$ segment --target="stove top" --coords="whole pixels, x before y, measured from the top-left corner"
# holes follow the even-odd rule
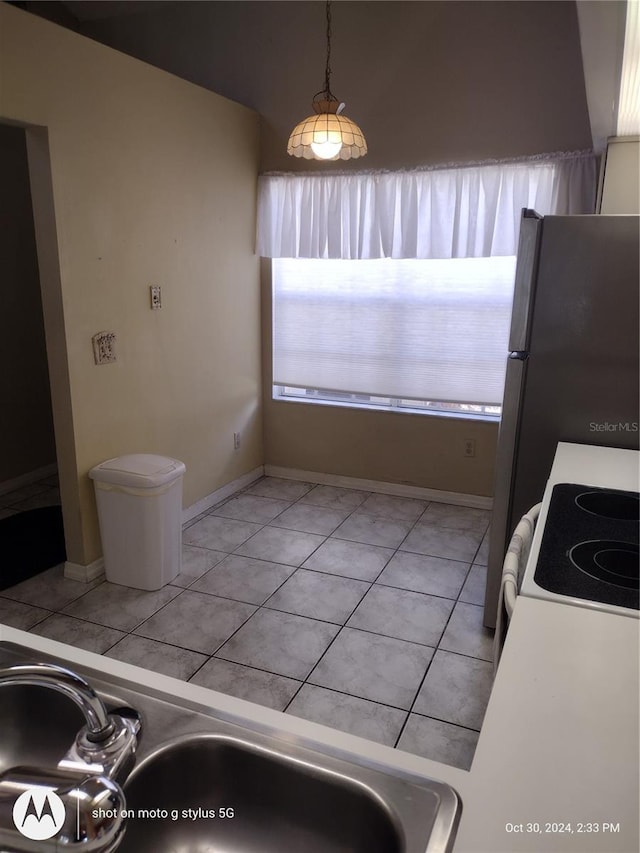
[[[557,484],[553,489],[533,579],[536,585],[550,593],[605,605],[637,611],[639,607],[640,570],[639,565],[640,494],[576,484]]]

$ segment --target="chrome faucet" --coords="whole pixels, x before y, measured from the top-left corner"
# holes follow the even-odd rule
[[[125,776],[133,764],[141,727],[140,716],[129,707],[108,713],[101,699],[87,682],[74,672],[54,664],[34,663],[0,669],[0,686],[28,685],[52,689],[66,696],[79,707],[85,717],[85,725],[78,733],[72,746],[55,768],[15,767],[0,774],[0,851],[33,851],[82,850],[88,853],[110,853],[119,846],[125,827],[125,798],[116,778]],[[18,798],[27,790],[42,798],[53,791],[64,805],[64,816],[56,833],[49,839],[35,841],[26,837],[16,821],[13,810]]]
[[[87,738],[93,742],[99,742],[107,738],[113,731],[113,724],[101,699],[85,680],[72,671],[56,665],[41,663],[16,665],[0,670],[0,685],[12,686],[20,684],[45,687],[50,688],[67,696],[80,708],[85,717],[87,728]]]

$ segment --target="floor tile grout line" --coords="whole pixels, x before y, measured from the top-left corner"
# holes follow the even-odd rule
[[[374,543],[359,542],[356,540],[343,539],[343,538],[335,535],[335,531],[353,515],[358,513],[372,519],[387,522],[394,522],[399,523],[409,521],[405,518],[395,518],[384,516],[372,515],[361,511],[362,505],[366,502],[366,498],[359,506],[353,508],[345,518],[334,529],[330,534],[318,534],[313,531],[296,530],[295,532],[308,533],[319,535],[323,535],[327,538],[341,539],[341,541],[351,541],[360,544],[372,544]],[[420,520],[424,514],[429,508],[432,503],[439,503],[430,500],[421,514],[415,521],[411,522],[411,526],[395,550],[404,550],[401,546],[413,530],[417,524],[421,523]],[[288,507],[284,508],[275,516],[266,523],[261,523],[263,528],[271,526],[274,521],[283,513],[300,502],[309,492],[305,492],[301,497],[290,503]],[[206,515],[211,515],[215,508],[223,506],[243,492],[233,494],[227,498],[215,507],[207,511]],[[478,532],[471,529],[461,529],[448,527],[444,529],[457,533],[466,533],[470,534]],[[486,527],[482,535],[474,553],[474,557],[470,564],[475,560],[483,539],[486,532]],[[440,557],[440,559],[453,559],[457,562],[469,563],[469,561],[465,560],[455,560],[455,558],[448,557],[446,558]],[[269,500],[276,500],[278,499],[260,495],[252,495],[258,498],[264,497]],[[248,538],[245,542],[261,531],[258,530]],[[248,521],[244,519],[239,519],[231,518],[228,520]],[[422,556],[439,556],[435,555],[422,554]],[[286,529],[295,530],[295,528],[277,528],[280,529]],[[369,497],[378,493],[369,493],[368,496]],[[407,551],[413,553],[420,554],[420,552]],[[377,547],[391,547],[389,546],[382,546],[378,545]],[[225,516],[215,516],[217,517],[226,518]],[[401,500],[406,500],[406,498],[398,498]],[[330,509],[332,507],[321,507]],[[244,543],[236,547],[241,547]],[[395,496],[387,496],[390,497],[397,497]]]
[[[415,640],[409,640],[403,637],[387,634],[358,626],[352,625],[348,625],[348,621],[340,626],[352,630],[357,631],[374,636],[397,641],[422,647],[423,648],[430,648],[435,652],[438,647],[427,643],[422,643]],[[354,610],[349,617],[349,619],[353,616]]]
[[[197,667],[195,671],[191,673],[188,678],[185,679],[185,683],[190,683],[197,673],[201,671],[203,667],[207,665],[210,661],[214,659],[214,654],[206,657],[205,661]],[[211,688],[214,689],[216,688]]]
[[[308,675],[303,682],[301,682],[299,686],[289,701],[285,705],[282,710],[282,713],[286,713],[294,700],[298,696],[302,689],[309,682],[307,681]]]
[[[328,649],[332,644],[341,631],[343,626],[339,626],[335,636],[334,637],[329,644],[329,646],[325,650],[316,663],[312,666],[311,671],[316,667],[319,662],[319,661],[324,655]],[[270,610],[272,612],[284,612],[282,611],[276,611],[272,608],[265,607],[264,605],[266,602],[261,605],[258,608],[252,616],[259,612],[262,609]],[[319,544],[305,559],[305,560],[310,558],[315,551],[317,551],[319,547],[321,547],[328,538],[329,537],[325,537],[323,541],[324,542],[319,543]],[[306,617],[299,614],[288,614],[291,615],[295,615],[300,617],[298,618],[308,618],[313,620],[311,621],[323,621],[321,620],[317,620],[312,618],[314,617]],[[301,567],[301,564],[297,566],[295,570],[290,576],[292,578]],[[220,649],[221,649],[224,644],[224,643],[213,653],[214,657]],[[225,642],[225,643],[229,641],[233,635],[231,635]],[[288,578],[282,583],[284,584],[285,583],[287,582],[285,581],[290,579]],[[325,623],[334,625],[337,623]],[[294,696],[298,694],[297,693],[301,687],[300,687]],[[303,684],[306,683],[306,678],[305,681],[302,682]],[[294,697],[293,696],[291,701],[292,701]],[[288,707],[288,705],[284,708]]]
[[[31,630],[41,624],[48,619],[53,615],[57,615],[57,611],[49,611],[44,617],[40,618],[28,628],[23,630],[31,632]],[[17,602],[20,603],[22,602]]]
[[[225,560],[221,560],[220,562],[212,567],[199,578],[194,580],[193,584],[186,588],[185,590],[240,603],[245,604],[249,604],[259,608],[263,607],[268,599],[278,591],[287,581],[293,577],[300,567],[295,567],[288,564],[272,564],[288,568],[293,568],[293,572],[286,577],[262,603],[257,603],[254,601],[248,601],[219,593],[200,589],[195,589],[193,585],[204,579],[204,577],[217,568]],[[228,555],[231,556],[242,556],[240,555]]]
[[[128,637],[131,636],[137,636],[130,633],[131,632],[126,632],[123,637],[118,638],[114,643],[110,645],[101,652],[100,654],[105,657],[107,652],[112,650],[117,645]],[[117,630],[116,628],[112,630]],[[166,645],[171,645],[170,643]]]
[[[395,743],[393,748],[397,748],[400,738],[401,738],[407,723],[419,696],[428,674],[441,644],[447,628],[451,620],[456,604],[454,604],[446,621],[435,649],[416,691],[410,707],[408,715]]]
[[[458,601],[465,583],[474,564],[474,561],[462,560],[458,560],[448,557],[441,557],[431,554],[424,554],[416,553],[415,556],[431,557],[435,559],[445,559],[468,566],[463,583],[459,591],[455,598],[435,593],[424,592],[421,590],[417,590],[406,587],[395,586],[394,584],[380,584],[380,585],[396,589],[405,590],[408,592],[414,592],[420,595],[425,595],[437,598],[442,598],[448,601]],[[300,565],[295,566],[295,569],[303,569],[335,577],[342,577],[351,580],[355,580],[369,582],[368,579],[353,577],[349,575],[344,575],[313,568],[305,565],[306,563],[313,555],[320,548],[330,539],[339,539],[333,533],[325,534],[318,534],[313,531],[303,530],[296,530],[293,528],[276,528],[280,530],[294,530],[294,532],[325,536],[325,541],[319,544]],[[399,545],[397,548],[391,550],[395,551],[389,558],[383,567],[378,573],[373,583],[378,583],[380,575],[395,556],[399,553],[413,553],[415,552],[401,551]],[[223,558],[212,566],[198,578],[194,579],[187,589],[197,582],[203,577],[218,566],[226,558]],[[340,539],[339,541],[346,542],[353,542],[353,544],[363,545],[376,548],[379,547],[389,548],[389,546],[371,545],[370,543],[353,541],[355,540]],[[280,563],[274,560],[264,560],[263,562],[271,563],[276,565],[293,566],[291,563]],[[257,531],[236,548],[241,547],[260,531]],[[252,557],[248,559],[260,560],[260,557]],[[228,556],[236,553],[233,550]],[[241,521],[244,519],[230,519]],[[271,526],[268,522],[265,527]],[[196,547],[204,548],[202,546],[191,546]],[[466,603],[473,604],[473,602],[463,602]],[[218,550],[216,549],[206,549],[209,550]],[[244,555],[235,555],[239,557]]]
[[[323,685],[306,680],[300,687],[296,693],[296,696],[304,686],[314,687],[344,696],[353,698],[389,709],[400,711],[406,716],[397,739],[399,739],[410,715],[413,714],[424,718],[431,719],[464,729],[478,734],[480,730],[466,725],[439,717],[413,711],[402,707],[378,700],[374,700],[370,698]],[[284,711],[285,713],[295,698],[295,695],[287,704]],[[393,748],[397,747],[397,740],[396,744]]]
[[[64,603],[61,608],[58,608],[52,612],[63,613],[63,608],[69,606],[82,598],[90,592],[100,587],[106,581],[101,581],[101,582],[94,584],[88,589],[77,596]],[[0,598],[10,601],[14,601],[34,607],[41,607],[41,605],[34,605],[29,602],[25,602],[20,599],[4,596],[0,591]],[[24,583],[31,579],[27,579],[26,581],[20,583]]]
[[[292,579],[299,570],[310,571],[301,566],[295,567],[294,572],[283,581],[279,585],[260,605],[254,602],[202,590],[198,590],[191,588],[181,588],[177,587],[181,592],[190,591],[198,594],[207,595],[213,598],[220,598],[224,600],[256,607],[256,612],[261,609],[276,613],[281,613],[294,616],[316,622],[337,626],[341,628],[346,627],[374,635],[409,643],[430,648],[437,650],[441,641],[458,599],[447,598],[442,596],[438,596],[417,592],[415,594],[433,598],[438,598],[453,605],[451,610],[436,646],[415,640],[410,640],[406,638],[384,633],[381,631],[376,631],[358,626],[350,626],[347,624],[350,619],[374,586],[383,586],[375,581],[365,581],[360,579],[344,578],[347,580],[355,580],[368,585],[368,589],[364,592],[359,600],[344,622],[338,622],[320,617],[300,613],[293,610],[287,610],[281,607],[276,607],[268,604],[269,600],[290,580]],[[440,649],[443,651],[476,660],[486,660],[475,655],[467,654],[460,652],[451,651],[447,649]],[[403,588],[389,587],[384,588],[396,589],[401,592],[415,592],[412,590],[407,590]],[[324,575],[329,578],[343,579],[343,577],[331,574]],[[216,570],[218,564],[208,571]],[[178,596],[171,600],[164,607],[171,603],[171,601],[176,600]],[[151,619],[154,614],[146,619]],[[480,606],[472,604],[469,606]]]
[[[262,604],[257,604],[254,602],[249,602],[229,596],[220,595],[217,593],[213,593],[203,590],[195,590],[190,587],[183,587],[173,586],[180,591],[168,601],[152,613],[133,626],[127,633],[133,633],[154,616],[159,613],[173,601],[175,601],[185,592],[189,591],[223,599],[227,601],[231,601],[255,607],[256,611],[263,608],[272,612],[278,612],[300,617],[301,618],[321,622],[332,625],[339,625],[340,628],[347,627],[347,623],[376,583],[378,581],[364,581],[358,578],[346,578],[349,580],[354,580],[368,584],[368,588],[354,607],[344,622],[335,622],[329,619],[323,619],[317,616],[311,616],[280,608],[269,607],[267,602],[283,585],[295,575],[298,570],[302,568],[302,565],[294,567],[290,565],[286,567],[294,568],[292,574],[284,580]],[[421,643],[415,640],[408,640],[404,637],[398,637],[378,631],[373,631],[369,629],[360,627],[353,627],[352,630],[358,630],[375,635],[399,640],[403,642],[409,642],[428,647],[438,649],[452,615],[454,607],[448,617],[444,628],[441,633],[437,646],[432,646],[426,643]],[[55,613],[72,618],[79,618],[83,621],[98,625],[107,628],[113,628],[113,630],[122,630],[122,629],[96,622],[85,618],[66,613],[62,610],[50,611],[47,616],[35,623],[33,627],[43,621],[51,615]],[[453,601],[454,605],[458,603],[459,597],[455,599],[447,598],[444,596],[437,596],[412,590],[407,590],[402,587],[397,587],[402,592],[415,592],[419,595],[425,595],[428,597],[441,598],[445,601]],[[456,652],[445,649],[440,650],[447,651],[451,654],[456,654],[478,660],[484,660],[476,655],[466,654],[462,652]],[[221,559],[219,563],[213,566],[199,578],[195,579],[192,583],[196,583],[206,574],[215,569],[222,561]],[[66,607],[76,602],[88,593],[83,593],[77,598],[73,599],[64,605]],[[329,573],[327,576],[341,578],[341,575],[333,575]],[[100,584],[87,591],[88,592],[98,588]],[[480,606],[467,602],[460,602],[469,604],[472,606]],[[378,578],[384,569],[384,568],[378,573]],[[37,605],[28,605],[26,606],[37,607]],[[196,650],[186,649],[190,652]],[[306,569],[305,571],[314,571]],[[395,589],[396,587],[389,587]]]
[[[481,729],[477,729],[460,723],[438,717],[417,712],[413,711],[407,712],[407,718],[402,728],[403,732],[409,720],[410,716],[417,716],[425,719],[429,719],[444,723],[448,725],[463,729],[466,731],[472,732],[476,734],[480,734]],[[393,748],[398,748],[397,741]],[[399,735],[398,742],[401,736]]]
[[[96,625],[113,630],[118,630],[126,634],[134,634],[135,630],[166,607],[170,603],[178,598],[182,592],[187,591],[178,587],[172,587],[181,591],[178,593],[152,613],[144,618],[140,621],[135,623],[132,628],[128,629],[119,628],[92,620],[84,616],[80,616],[76,614],[65,613],[63,609],[55,611],[61,615],[77,619],[81,621]],[[76,599],[63,606],[67,607],[75,603],[81,599]],[[101,584],[91,589],[98,589]],[[122,585],[125,590],[130,588]],[[86,593],[79,597],[84,597]]]
[[[179,645],[166,640],[161,641],[154,638],[149,638],[138,634],[132,633],[136,630],[135,628],[130,631],[124,631],[107,626],[74,616],[69,618],[74,619],[109,630],[115,630],[124,635],[118,638],[115,642],[111,644],[98,654],[104,655],[129,636],[140,639],[147,639],[160,644],[169,646],[174,649],[204,656],[205,660],[185,679],[180,679],[186,683],[192,680],[196,673],[200,671],[206,664],[213,660],[220,660],[253,670],[278,677],[300,682],[300,685],[283,710],[284,713],[305,684],[327,690],[338,694],[352,697],[363,701],[370,702],[375,705],[381,705],[392,709],[401,711],[407,715],[412,713],[416,713],[420,716],[436,720],[473,731],[479,731],[478,729],[438,717],[413,711],[413,702],[411,709],[402,708],[400,706],[362,696],[332,687],[328,687],[324,685],[316,684],[309,679],[313,671],[326,652],[320,658],[316,664],[312,668],[308,676],[302,681],[294,676],[290,675],[285,675],[282,673],[248,664],[232,660],[219,655],[218,653],[227,641],[223,641],[219,647],[212,653],[203,652],[201,649],[195,649]],[[465,655],[459,655],[462,657],[470,657]],[[455,652],[451,652],[451,654],[460,654]],[[243,623],[244,625],[251,616]],[[476,660],[478,658],[470,658]],[[59,614],[62,615],[69,615],[67,614]],[[360,629],[352,629],[355,630],[362,630]]]
[[[440,638],[425,672],[416,692],[409,711],[409,715],[398,736],[393,748],[397,748],[398,744],[410,715],[412,713],[425,681],[438,651],[449,651],[441,648],[441,644],[458,602],[457,599],[442,630]],[[473,659],[479,659],[472,656],[462,655],[460,656],[469,657]],[[448,653],[457,654],[454,651]],[[469,573],[471,568],[470,566]]]
[[[122,641],[126,636],[130,636],[152,640],[159,643],[187,651],[214,657],[228,640],[231,639],[244,624],[264,606],[248,602],[242,602],[235,599],[231,599],[220,596],[211,596],[222,598],[227,601],[251,606],[255,608],[254,613],[250,614],[238,628],[227,638],[220,643],[213,652],[205,652],[201,650],[181,645],[175,642],[168,640],[159,640],[155,638],[136,633],[137,630],[154,616],[180,597],[180,594],[187,590],[181,590],[181,592],[149,616],[137,623],[130,629],[117,628],[112,625],[106,625],[83,616],[69,614],[62,611],[50,611],[41,619],[27,629],[29,631],[53,615],[59,615],[65,617],[108,630],[116,630],[124,635],[118,639],[104,651],[110,650],[113,646]],[[441,648],[440,643],[436,647],[403,638],[381,633],[358,627],[349,626],[345,623],[338,623],[320,619],[313,617],[272,608],[265,607],[263,608],[272,612],[295,616],[302,619],[334,626],[339,628],[339,631],[331,642],[335,640],[343,628],[370,634],[384,638],[409,643],[423,647],[430,648],[436,651],[441,651],[471,660],[482,661],[486,663],[491,663],[487,659],[457,651]],[[365,593],[346,619],[348,621],[360,604],[367,593]],[[311,670],[315,668],[329,648],[328,646]],[[276,673],[269,670],[263,670],[276,675],[282,675],[282,673]],[[261,668],[246,664],[240,664],[256,669]],[[296,680],[300,680],[290,675],[285,677],[293,678]],[[370,583],[370,588],[374,585]]]
[[[352,516],[356,512],[359,507],[355,507],[350,510],[342,521],[338,523],[330,533],[326,534],[319,534],[325,536],[325,541],[320,544],[312,553],[307,556],[303,562],[305,562],[311,558],[322,545],[331,537],[332,537],[336,530]],[[293,505],[297,504],[309,492],[307,492],[298,499]],[[320,509],[331,509],[331,507],[321,506]],[[297,531],[301,533],[306,531]],[[313,492],[313,489],[309,490]]]
[[[211,654],[213,656],[221,649],[223,645],[231,639],[258,611],[260,609],[255,605],[245,605],[247,606],[251,606],[255,608],[253,612],[249,614],[235,630],[227,637],[219,643]],[[152,617],[149,617],[149,619],[145,620],[133,630],[138,630],[142,625]],[[208,653],[193,649],[192,651],[198,651],[202,654],[206,654]],[[172,601],[179,597],[178,594]],[[142,635],[136,634],[135,636],[144,636]],[[172,602],[168,602],[167,605],[171,603]],[[146,638],[149,639],[155,639],[153,638]],[[162,642],[161,640],[156,642]],[[153,615],[156,616],[155,612]]]
[[[445,601],[457,603],[458,599],[435,593],[428,593],[421,590],[417,590],[412,588],[399,586],[388,583],[383,583],[378,580],[374,582],[378,587],[383,587],[386,589],[392,589],[404,592],[414,593],[415,595],[424,596],[428,598],[436,598]]]
[[[339,689],[334,687],[330,687],[305,680],[301,685],[297,693],[305,686],[315,687],[342,696],[346,696],[386,708],[403,712],[404,714],[408,714],[407,709],[383,701],[375,700]],[[287,709],[295,697],[293,697],[286,706]]]
[[[309,678],[326,655],[331,647],[340,635],[346,626],[346,624],[353,615],[366,595],[367,595],[373,586],[373,582],[371,582],[368,589],[353,609],[345,621],[341,626],[329,644],[309,671],[300,688],[285,707],[285,712],[297,694],[308,681]]]
[[[218,654],[218,653],[222,647],[216,652],[210,655],[207,661],[201,665],[203,666],[212,661],[222,661],[226,663],[230,663],[236,666],[246,668],[255,671],[294,681],[300,682],[300,679],[294,676],[281,673],[251,664],[241,663]],[[210,688],[214,690],[218,688]],[[192,675],[189,680],[193,677]]]

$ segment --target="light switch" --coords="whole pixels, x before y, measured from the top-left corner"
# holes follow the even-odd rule
[[[161,286],[150,286],[150,305],[153,310],[162,308],[161,291]]]

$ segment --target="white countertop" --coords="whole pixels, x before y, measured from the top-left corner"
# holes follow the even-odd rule
[[[639,846],[639,656],[640,624],[632,618],[519,596],[463,799],[463,815],[455,847],[456,853],[637,853]],[[507,832],[507,825],[524,825],[539,822],[542,832]],[[570,823],[574,833],[544,832],[546,823]],[[599,823],[599,832],[578,832],[589,824]],[[619,824],[619,831],[604,831],[603,824]]]
[[[582,483],[586,485],[623,490],[637,490],[640,476],[639,465],[640,456],[637,450],[559,442],[557,448],[547,486],[547,491],[559,482]]]

